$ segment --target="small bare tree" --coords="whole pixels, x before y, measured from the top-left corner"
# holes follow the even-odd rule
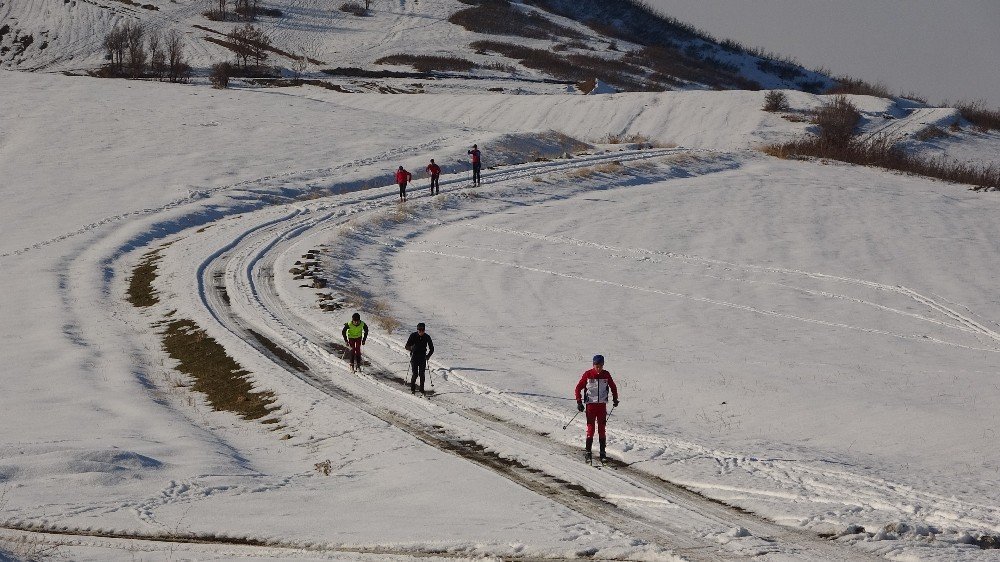
[[[146,65],[147,55],[144,39],[144,28],[137,22],[126,25],[126,48],[128,60],[127,63],[130,76],[134,79],[142,77]]]
[[[188,66],[184,59],[184,41],[180,32],[175,29],[171,29],[166,35],[165,44],[165,49],[168,81],[175,82],[184,80],[187,75],[188,70]]]
[[[257,66],[261,65],[268,57],[268,52],[271,46],[271,41],[260,28],[248,23],[243,26],[233,31],[228,35],[235,45],[234,51],[238,61],[241,61],[244,68],[248,66],[250,58],[254,60]]]
[[[111,66],[116,74],[120,74],[123,68],[127,42],[127,32],[124,26],[117,26],[105,36],[103,45],[111,62]]]
[[[154,31],[149,35],[148,42],[148,48],[150,60],[150,69],[153,75],[158,79],[162,79],[164,75],[166,67],[166,54],[163,48],[163,44],[160,33]]]

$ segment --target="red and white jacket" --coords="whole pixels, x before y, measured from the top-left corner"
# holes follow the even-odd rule
[[[608,371],[601,369],[599,372],[595,367],[583,373],[575,388],[575,397],[578,402],[582,401],[588,404],[596,403],[605,404],[609,401],[609,389],[613,401],[617,401],[618,397],[617,388],[613,379]]]

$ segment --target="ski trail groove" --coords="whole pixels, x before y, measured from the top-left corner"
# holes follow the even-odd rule
[[[319,392],[350,402],[354,407],[400,429],[431,446],[479,464],[524,487],[627,534],[667,548],[691,560],[721,560],[745,557],[722,549],[716,541],[692,534],[696,525],[724,531],[735,526],[755,529],[755,536],[780,543],[794,553],[805,553],[805,560],[869,559],[864,553],[771,523],[627,467],[598,471],[573,458],[569,448],[541,436],[483,416],[440,394],[432,402],[409,396],[374,375],[345,376],[345,364],[323,344],[329,337],[323,330],[296,316],[283,302],[274,283],[274,260],[305,233],[332,229],[348,220],[342,214],[292,213],[252,228],[198,266],[198,284],[202,302],[221,326]],[[599,161],[650,158],[670,152],[661,151],[643,154],[611,154],[571,162],[532,166],[490,176],[493,181],[526,177],[538,169],[554,171],[592,165]],[[310,368],[296,369],[284,364],[248,332],[252,330],[268,334],[278,346],[295,350],[295,357]],[[221,272],[231,304],[226,303],[219,292],[206,289]],[[379,375],[392,374],[385,364],[374,363]],[[388,341],[369,338],[391,350],[399,346]]]

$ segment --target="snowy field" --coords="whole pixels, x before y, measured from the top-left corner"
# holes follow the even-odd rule
[[[1000,455],[997,451],[1000,345],[995,197],[951,184],[831,163],[778,161],[753,147],[801,134],[807,127],[761,111],[763,92],[683,92],[602,96],[360,95],[309,89],[235,90],[0,72],[0,235],[2,396],[0,402],[0,560],[37,552],[75,560],[523,558],[674,560],[997,560],[997,550],[980,549],[1000,533]],[[271,425],[212,410],[161,349],[162,321],[190,318],[223,346],[278,405]],[[599,471],[580,462],[583,426],[573,415],[572,387],[595,353],[605,354],[623,399],[609,421],[610,465]],[[317,293],[380,304],[400,325],[390,334],[362,307],[372,329],[365,374],[351,375],[333,343],[355,306],[324,313]],[[901,137],[955,117],[946,110],[894,106],[887,100],[855,98],[870,133],[888,126]],[[407,367],[402,343],[417,321],[425,321],[436,345],[431,399],[413,398],[398,381]],[[149,251],[158,251],[155,306],[138,309],[124,300],[129,280]],[[986,160],[1000,147],[996,135],[955,136],[934,149]],[[306,287],[289,272],[312,249],[327,289]],[[465,152],[475,142],[485,151],[484,186],[469,188]],[[389,173],[400,164],[416,173],[411,200],[400,206]],[[433,157],[445,167],[441,196],[429,197],[422,168]],[[599,145],[608,133],[648,136],[654,146]],[[795,109],[815,108],[824,98],[789,91]],[[251,330],[298,360],[298,367],[267,349]]]

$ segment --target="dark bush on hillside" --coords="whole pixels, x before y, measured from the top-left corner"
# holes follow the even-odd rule
[[[356,2],[347,2],[341,5],[338,9],[342,12],[349,13],[359,17],[362,17],[370,15],[369,11],[363,6]]]
[[[227,62],[214,64],[211,68],[209,78],[213,88],[222,89],[228,88],[230,78],[233,72],[233,68],[231,64]]]
[[[375,64],[405,65],[409,65],[422,72],[443,71],[468,72],[478,65],[469,60],[457,57],[422,55],[396,54],[376,59]]]
[[[560,25],[532,11],[525,10],[505,0],[483,0],[474,6],[459,11],[451,15],[447,21],[474,32],[495,35],[504,35],[540,39],[549,39],[555,37],[566,37],[584,40],[585,35],[575,30]]]
[[[963,118],[970,122],[981,131],[997,130],[1000,129],[1000,110],[991,109],[987,109],[983,101],[975,101],[971,102],[959,102],[956,106]]]
[[[836,84],[824,93],[830,94],[851,95],[866,95],[884,98],[893,98],[892,94],[884,84],[878,83],[872,83],[859,79],[845,76],[835,78]]]
[[[763,109],[765,111],[771,112],[786,111],[790,108],[787,96],[784,92],[776,90],[771,90],[765,95]]]
[[[823,106],[817,110],[813,121],[819,128],[818,138],[820,142],[834,144],[843,144],[853,136],[855,129],[860,121],[861,115],[857,108],[843,96],[836,96],[833,101]]]
[[[787,62],[762,59],[757,61],[757,68],[763,72],[775,75],[785,80],[791,81],[805,75],[805,73],[802,68],[793,64]]]

